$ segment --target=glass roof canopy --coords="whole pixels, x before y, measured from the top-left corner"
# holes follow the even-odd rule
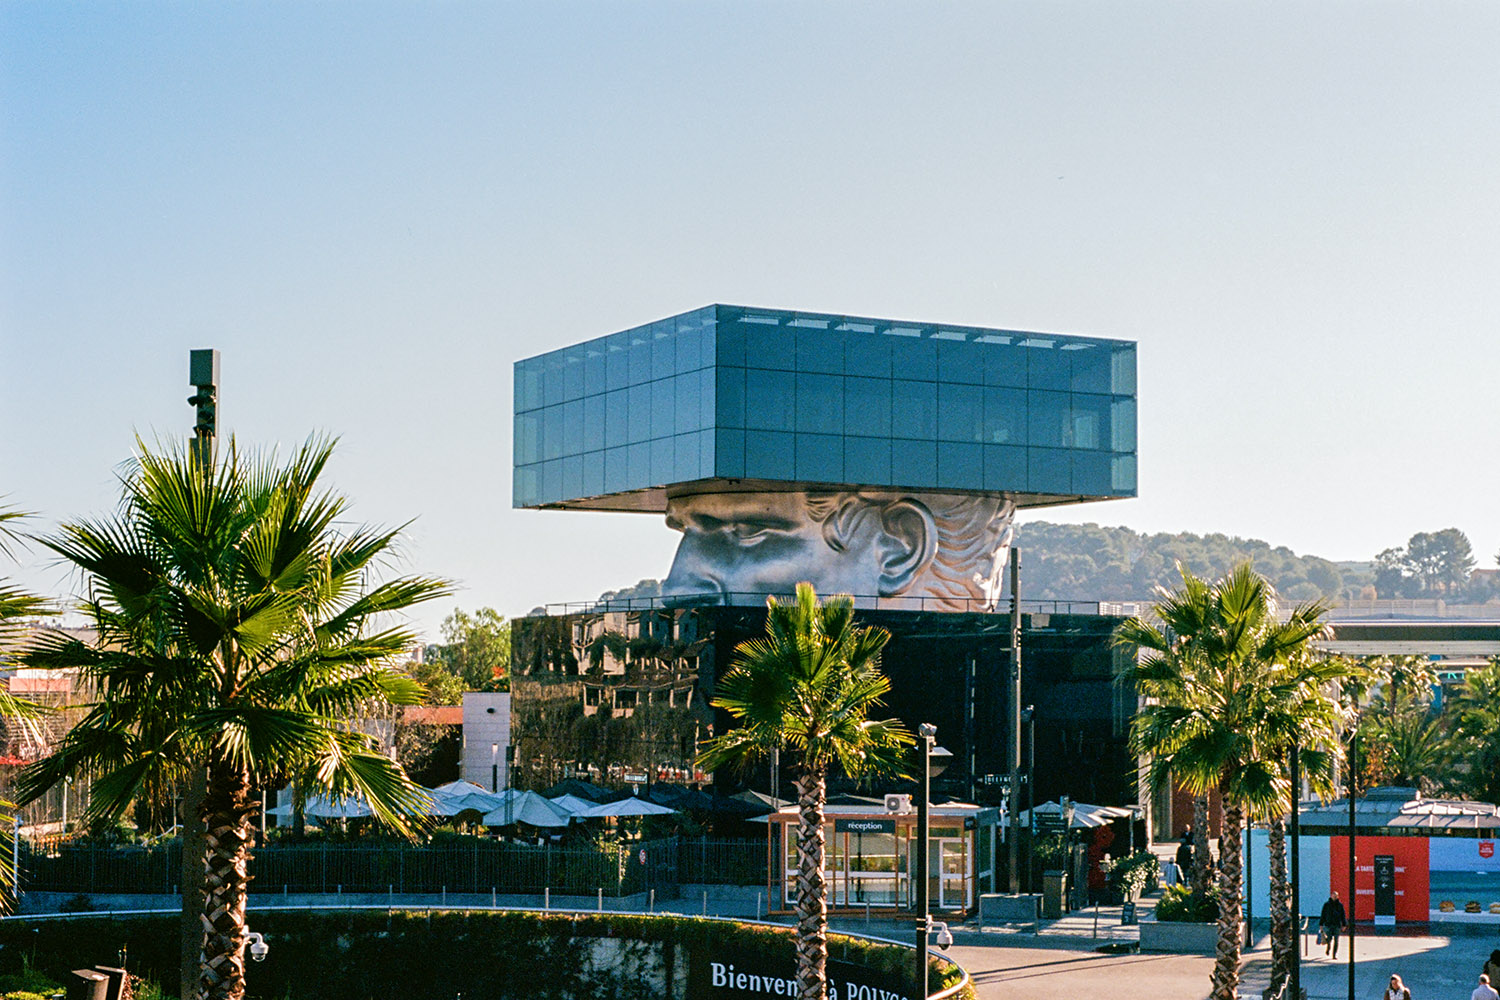
[[[662,512],[669,495],[704,492],[847,489],[1003,494],[1025,507],[1136,496],[1136,347],[1132,341],[724,305],[712,305],[515,363],[514,506]]]

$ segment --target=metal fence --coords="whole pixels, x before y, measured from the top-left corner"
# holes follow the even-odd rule
[[[248,866],[251,893],[473,893],[587,895],[623,896],[685,884],[765,885],[767,871],[765,842],[675,838],[618,844],[600,848],[520,845],[476,838],[434,845],[272,844],[256,848]],[[156,847],[118,846],[78,843],[50,844],[43,850],[23,842],[20,861],[24,890],[72,893],[175,893],[179,890],[181,849],[177,843]]]

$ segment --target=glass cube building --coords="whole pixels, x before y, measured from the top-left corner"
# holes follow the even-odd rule
[[[1003,494],[1023,508],[1136,496],[1136,345],[1131,341],[723,305],[702,308],[515,363],[514,506],[660,512],[675,492],[847,489]]]

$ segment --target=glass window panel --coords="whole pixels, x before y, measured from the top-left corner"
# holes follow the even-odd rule
[[[844,482],[843,451],[843,437],[835,435],[798,433],[796,437],[795,463],[797,479],[833,483]]]
[[[880,335],[849,333],[845,342],[845,369],[846,374],[883,378],[891,377],[891,338]]]
[[[744,326],[736,321],[728,310],[721,310],[716,317],[713,341],[715,363],[720,366],[743,367],[745,362]]]
[[[935,341],[938,357],[939,380],[947,384],[983,384],[985,380],[985,345],[962,340],[939,340]]]
[[[1007,445],[987,445],[983,445],[984,475],[984,490],[1024,491],[1028,489],[1027,448]]]
[[[1114,348],[1111,353],[1111,390],[1114,394],[1134,396],[1137,392],[1136,371],[1136,345],[1122,345]]]
[[[518,465],[529,464],[540,460],[540,417],[534,413],[520,413],[514,417],[514,462]]]
[[[775,370],[792,370],[795,363],[795,344],[788,331],[779,326],[741,321],[745,347],[745,363],[747,368],[761,368]]]
[[[1137,461],[1135,455],[1117,455],[1112,457],[1112,484],[1113,492],[1134,495],[1137,489]]]
[[[1072,416],[1070,424],[1070,434],[1064,442],[1073,448],[1094,450],[1108,448],[1110,443],[1109,424],[1111,397],[1076,393],[1071,396]]]
[[[832,374],[842,374],[844,361],[843,333],[829,329],[829,322],[802,320],[793,329],[796,347],[796,367],[798,371]]]
[[[613,493],[622,491],[630,488],[630,482],[628,464],[628,451],[626,447],[622,446],[607,449],[604,456],[605,478],[605,493]]]
[[[796,384],[796,429],[801,432],[841,434],[844,426],[843,416],[844,390],[842,377],[835,375],[798,373],[795,378]]]
[[[629,423],[628,390],[622,389],[609,392],[605,397],[605,446],[611,448],[626,444],[629,439]]]
[[[584,392],[585,396],[603,393],[607,388],[606,363],[607,351],[605,347],[596,341],[588,345],[584,366]]]
[[[649,442],[641,442],[627,446],[627,463],[629,483],[629,488],[633,489],[651,485],[651,451]]]
[[[562,454],[576,454],[582,451],[584,413],[583,400],[574,400],[563,404]]]
[[[1048,347],[1034,346],[1027,349],[1027,359],[1028,387],[1034,389],[1067,390],[1070,386],[1071,376],[1069,352],[1058,350],[1056,346]]]
[[[1108,394],[1111,390],[1111,353],[1105,345],[1079,345],[1078,349],[1062,352],[1070,358],[1071,366],[1071,387],[1074,392]]]
[[[692,433],[678,434],[672,439],[674,448],[673,472],[670,482],[685,482],[700,479],[698,435]]]
[[[714,448],[715,442],[714,432],[710,430],[704,430],[697,433],[697,437],[700,454],[699,461],[700,477],[705,478],[713,477],[716,473]]]
[[[675,321],[670,319],[653,322],[650,327],[652,344],[652,355],[651,378],[656,379],[670,377],[676,369]]]
[[[985,344],[984,349],[985,362],[984,378],[987,385],[1023,388],[1027,385],[1027,358],[1032,352],[1028,349],[1012,344]]]
[[[621,333],[609,336],[605,342],[606,358],[606,387],[610,390],[624,389],[629,383],[630,333]]]
[[[699,372],[695,371],[689,373],[675,376],[669,381],[674,399],[674,432],[681,435],[698,429],[699,405],[698,397],[700,381]]]
[[[582,495],[590,497],[604,494],[605,453],[601,451],[593,451],[582,456],[583,469]]]
[[[655,438],[671,437],[676,431],[674,383],[672,378],[663,378],[650,383],[651,399],[651,422],[650,437]]]
[[[957,385],[944,383],[939,385],[938,436],[940,440],[970,442],[979,442],[985,439],[983,389],[974,385]]]
[[[566,351],[563,368],[563,401],[576,400],[584,394],[584,352],[581,345]]]
[[[981,440],[989,444],[1025,444],[1027,437],[1027,398],[1024,390],[1005,388],[996,388],[987,390],[984,400],[984,423]]]
[[[767,371],[753,368],[745,370],[746,386],[746,428],[768,430],[792,430],[794,426],[795,394],[794,376],[789,372]]]
[[[562,498],[562,460],[554,460],[542,463],[541,502],[553,502]]]
[[[543,459],[557,459],[563,454],[564,439],[562,421],[562,406],[547,406],[541,410],[541,442]]]
[[[745,433],[745,477],[784,480],[795,479],[794,452],[794,434],[752,430]]]
[[[714,307],[708,307],[697,312],[699,319],[700,366],[705,367],[712,367],[717,363],[716,352],[716,311]]]
[[[698,404],[697,427],[706,428],[714,426],[716,422],[715,411],[715,382],[716,374],[713,368],[703,368],[694,375],[698,382],[697,395]]]
[[[514,370],[516,410],[536,409],[542,405],[542,374],[535,360],[516,363]]]
[[[1137,404],[1134,398],[1118,397],[1112,400],[1110,426],[1111,450],[1118,452],[1135,452],[1137,444],[1137,435],[1136,420]]]
[[[633,384],[627,389],[628,396],[629,416],[627,432],[627,441],[633,444],[648,439],[651,431],[651,384],[646,382],[639,384]]]
[[[538,502],[539,480],[539,470],[536,465],[518,466],[514,472],[513,502],[520,506],[529,506]]]
[[[689,313],[676,318],[676,333],[673,339],[675,346],[675,371],[679,373],[697,371],[701,366],[701,340],[699,331],[701,319],[698,313]]]
[[[583,451],[600,451],[605,445],[605,395],[586,396],[581,402],[583,409],[583,431],[581,444]]]
[[[675,444],[672,436],[651,440],[650,469],[649,485],[664,485],[674,481]]]
[[[891,484],[891,442],[888,438],[854,437],[846,437],[844,442],[846,480],[852,484],[887,485]]]
[[[937,380],[937,341],[923,337],[887,336],[882,338],[891,344],[893,375],[910,379]]]
[[[573,499],[583,495],[583,459],[581,455],[573,455],[562,459],[562,491],[561,498]]]
[[[543,405],[552,405],[563,401],[563,376],[561,359],[554,353],[543,357],[544,374],[543,379]]]
[[[983,456],[980,444],[975,443],[939,442],[937,454],[938,461],[936,482],[939,487],[961,489],[983,489]]]
[[[1063,449],[1033,447],[1028,449],[1028,486],[1031,491],[1041,493],[1066,494],[1071,492],[1071,468],[1070,453]]]
[[[746,414],[745,395],[745,369],[720,367],[716,371],[716,425],[724,427],[743,428],[745,424]]]
[[[889,436],[891,426],[891,382],[887,379],[845,377],[844,382],[844,399],[845,433],[869,436]]]
[[[1070,412],[1068,393],[1030,390],[1027,394],[1028,422],[1028,443],[1035,446],[1061,447],[1064,443]]]
[[[652,343],[651,330],[650,325],[636,328],[628,332],[629,340],[629,380],[631,385],[648,382],[651,378],[652,358]]]
[[[936,480],[936,441],[896,440],[892,442],[892,484],[913,488],[929,487]]]
[[[745,432],[741,430],[718,428],[714,434],[714,476],[728,478],[737,478],[745,476]]]
[[[932,440],[936,439],[937,395],[937,386],[935,382],[921,382],[898,379],[893,381],[892,433],[894,437]],[[895,467],[900,468],[899,459]]]
[[[1072,492],[1083,495],[1096,496],[1109,495],[1112,491],[1112,472],[1111,468],[1112,456],[1108,452],[1096,451],[1075,451],[1072,456]]]

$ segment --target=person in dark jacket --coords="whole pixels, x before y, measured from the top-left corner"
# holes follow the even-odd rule
[[[1181,842],[1176,851],[1175,858],[1176,865],[1179,870],[1179,878],[1182,883],[1187,884],[1191,883],[1192,861],[1193,848],[1192,843],[1192,830],[1189,826],[1182,835]]]
[[[1347,914],[1338,894],[1335,890],[1323,906],[1320,915],[1320,928],[1325,939],[1325,954],[1337,959],[1339,937],[1347,922]]]

